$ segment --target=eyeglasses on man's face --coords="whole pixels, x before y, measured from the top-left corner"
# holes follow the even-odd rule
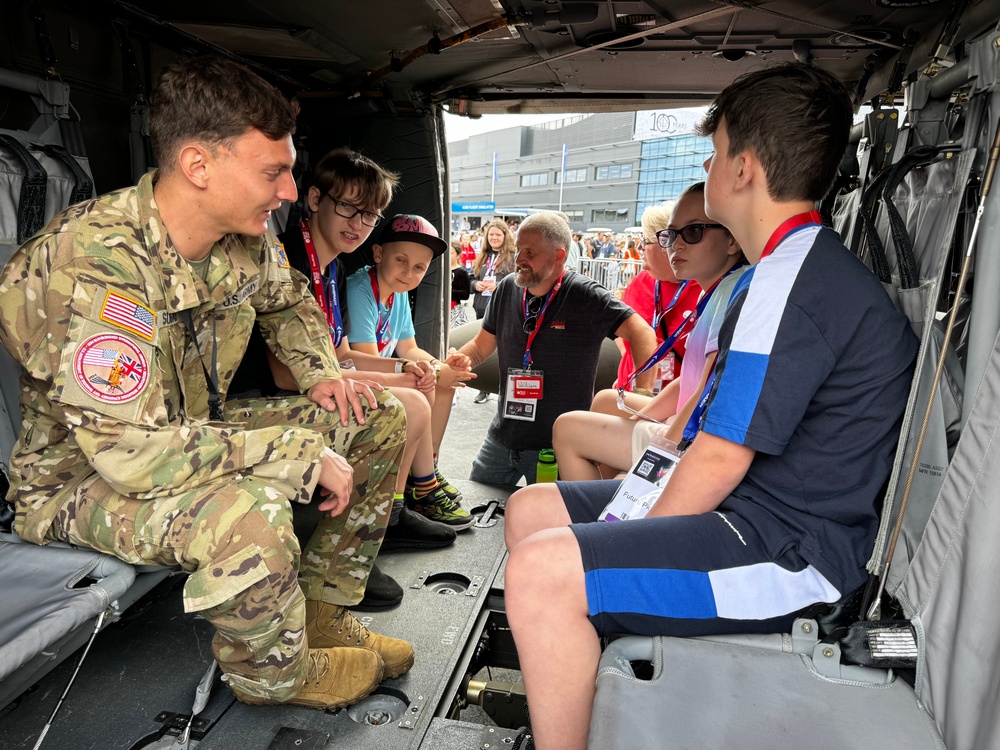
[[[538,315],[544,302],[544,297],[532,297],[526,302],[527,314],[523,324],[523,329],[524,333],[529,334],[533,332],[536,328]]]
[[[717,228],[720,229],[725,229],[725,225],[717,224],[693,223],[679,229],[664,229],[656,233],[656,237],[660,247],[666,249],[671,248],[679,235],[686,244],[696,244],[703,240],[704,230]]]
[[[364,225],[371,227],[377,226],[383,217],[380,213],[368,211],[345,201],[338,199],[328,193],[324,195],[333,201],[335,212],[340,216],[346,219],[352,219],[359,214],[361,215],[361,220]]]

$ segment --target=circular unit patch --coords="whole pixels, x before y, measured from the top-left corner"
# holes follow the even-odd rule
[[[74,371],[77,381],[84,391],[99,401],[110,403],[120,403],[128,401],[139,395],[147,384],[149,376],[148,360],[139,347],[131,340],[118,334],[98,334],[84,341],[77,351],[74,360]]]

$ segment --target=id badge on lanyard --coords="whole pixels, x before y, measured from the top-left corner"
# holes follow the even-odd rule
[[[558,278],[555,284],[545,295],[543,303],[534,315],[530,315],[527,300],[528,293],[525,289],[522,299],[522,310],[525,321],[534,319],[534,325],[528,335],[525,352],[522,361],[522,368],[508,368],[503,417],[525,421],[534,421],[537,413],[537,405],[543,394],[543,375],[542,371],[532,367],[531,347],[539,331],[543,325],[548,306],[561,289],[565,272]]]
[[[508,368],[503,418],[534,422],[536,418],[538,402],[542,397],[543,391],[543,374],[540,370],[516,368]]]
[[[643,454],[631,469],[619,486],[612,499],[599,516],[599,521],[614,522],[643,518],[659,498],[663,491],[681,456],[677,446],[668,440],[658,435],[651,440]]]
[[[495,269],[498,259],[498,254],[493,254],[487,262],[487,268],[483,279],[484,281],[491,280],[495,281]],[[487,297],[492,296],[495,290],[491,289],[481,292],[482,296]]]

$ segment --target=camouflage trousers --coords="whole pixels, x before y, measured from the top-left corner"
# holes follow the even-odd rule
[[[341,426],[338,416],[301,397],[228,401],[227,418],[256,428],[269,424],[295,424],[309,427],[327,436],[331,447],[346,458],[354,469],[354,487],[346,510],[336,518],[323,517],[300,559],[300,546],[293,529],[291,505],[285,496],[267,483],[252,476],[217,482],[161,500],[139,500],[117,493],[99,476],[85,480],[60,510],[47,536],[108,553],[134,564],[178,565],[190,574],[184,588],[184,610],[200,612],[217,630],[211,646],[228,682],[243,694],[284,701],[300,690],[306,661],[305,597],[320,599],[337,604],[353,604],[360,600],[389,518],[399,457],[405,436],[405,417],[401,405],[389,394],[381,393],[377,410],[365,410],[366,425],[358,425],[352,415],[348,427]]]
[[[322,433],[333,450],[347,459],[354,471],[354,487],[347,509],[334,519],[325,513],[303,550],[298,577],[306,599],[350,606],[362,600],[370,571],[382,542],[392,507],[396,477],[405,437],[405,415],[402,405],[386,392],[377,394],[379,409],[365,409],[365,425],[359,425],[353,415],[346,427],[341,424],[339,413],[328,412],[302,396],[273,399],[238,399],[227,401],[225,408],[227,421],[243,423],[249,430],[285,424],[301,425]]]

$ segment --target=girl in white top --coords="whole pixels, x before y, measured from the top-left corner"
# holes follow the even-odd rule
[[[616,391],[602,391],[595,399],[591,411],[568,412],[557,419],[553,431],[553,441],[561,479],[571,481],[598,479],[628,470],[633,462],[633,452],[640,453],[656,432],[677,444],[681,441],[684,428],[695,408],[713,368],[718,348],[718,335],[733,287],[745,268],[742,250],[725,227],[706,217],[704,205],[704,182],[687,188],[677,200],[668,228],[657,233],[658,245],[648,244],[646,253],[663,253],[662,257],[648,259],[651,265],[668,258],[677,278],[699,284],[710,295],[688,336],[680,377],[670,383],[655,397],[634,393],[625,393],[625,405],[664,424],[645,421],[618,410]]]

